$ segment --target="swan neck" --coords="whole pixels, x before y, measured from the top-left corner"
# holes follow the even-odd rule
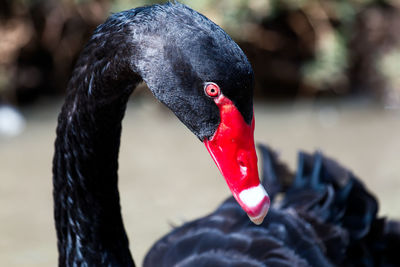
[[[53,163],[54,204],[60,266],[73,266],[84,263],[89,266],[134,266],[129,249],[128,239],[123,224],[120,208],[120,202],[118,188],[118,156],[120,143],[121,125],[128,99],[134,88],[142,79],[131,70],[129,62],[124,62],[129,49],[124,41],[119,38],[117,43],[113,41],[116,37],[111,33],[98,30],[89,42],[78,61],[68,87],[66,100],[58,119],[57,135]]]

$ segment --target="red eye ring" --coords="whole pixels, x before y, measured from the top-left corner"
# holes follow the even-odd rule
[[[204,90],[207,96],[212,97],[216,97],[220,95],[220,89],[218,85],[212,82],[209,82],[205,84]]]

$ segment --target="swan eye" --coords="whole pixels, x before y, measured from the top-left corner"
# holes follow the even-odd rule
[[[204,90],[207,96],[212,97],[216,97],[220,95],[220,89],[218,85],[214,83],[210,82],[209,82],[205,84]]]

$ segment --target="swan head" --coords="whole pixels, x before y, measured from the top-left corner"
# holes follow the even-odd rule
[[[169,3],[142,15],[147,17],[144,24],[140,12],[134,16],[142,21],[140,29],[132,30],[133,50],[132,67],[144,80],[156,98],[166,105],[204,144],[224,177],[233,195],[252,221],[258,224],[262,222],[268,210],[270,201],[268,195],[260,183],[257,166],[257,159],[254,143],[254,136],[253,91],[254,83],[252,67],[241,49],[221,28],[202,15],[181,4],[173,4]]]

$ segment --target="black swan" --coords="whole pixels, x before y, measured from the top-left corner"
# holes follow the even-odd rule
[[[264,160],[271,174],[263,183],[270,184],[274,198],[277,192],[286,192],[280,207],[271,211],[268,221],[262,223],[270,204],[270,199],[258,177],[256,156],[253,137],[254,125],[252,97],[253,73],[247,58],[241,50],[223,30],[200,14],[179,3],[138,8],[114,14],[103,24],[98,27],[79,58],[68,86],[66,101],[59,116],[53,163],[54,204],[60,266],[134,266],[121,216],[117,183],[118,157],[122,121],[129,96],[139,82],[145,81],[155,97],[171,109],[182,122],[204,143],[227,182],[239,206],[230,198],[215,213],[201,220],[186,224],[158,242],[145,259],[144,266],[322,266],[342,261],[348,253],[347,247],[364,255],[369,247],[350,246],[352,240],[370,238],[371,226],[381,231],[379,236],[384,247],[396,236],[396,224],[376,219],[376,202],[353,176],[339,180],[334,170],[329,170],[320,178],[319,172],[323,172],[324,158],[315,159],[317,168],[308,180],[310,157],[304,156],[303,172],[297,176],[292,187],[282,182],[281,175],[287,176],[273,156]],[[385,260],[384,248],[373,248]],[[360,211],[354,211],[354,205],[362,207]],[[261,227],[251,224],[246,216]],[[348,205],[347,200],[355,201]]]

